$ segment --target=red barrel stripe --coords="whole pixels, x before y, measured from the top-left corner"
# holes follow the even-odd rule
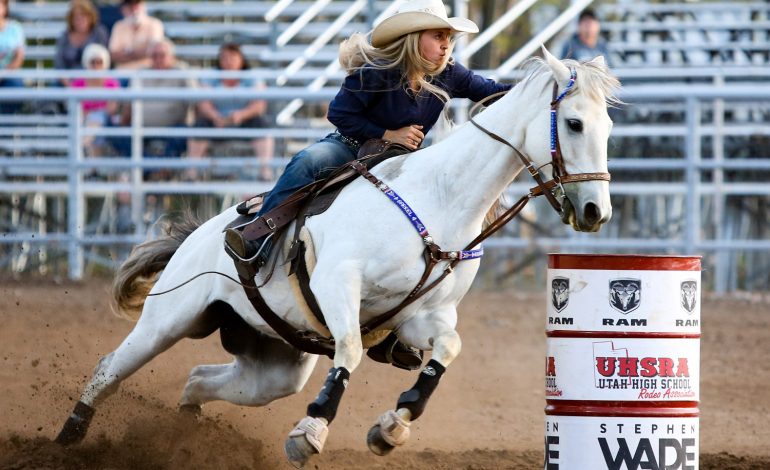
[[[621,255],[556,254],[548,254],[548,268],[554,269],[599,270],[648,270],[661,271],[701,271],[701,256]]]
[[[640,402],[624,401],[620,402],[614,401],[603,402],[599,401],[581,401],[573,400],[553,403],[549,402],[545,409],[545,414],[553,416],[587,416],[610,417],[664,417],[668,418],[699,417],[698,402]]]

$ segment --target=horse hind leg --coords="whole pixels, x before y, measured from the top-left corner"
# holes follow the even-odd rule
[[[226,364],[196,366],[191,372],[180,401],[180,411],[199,413],[202,405],[210,401],[221,400],[244,406],[263,406],[275,400],[298,392],[304,387],[317,361],[317,356],[304,353],[293,348],[282,341],[262,334],[254,330],[233,312],[234,318],[226,318],[220,330],[223,346],[236,357],[232,363]]]
[[[134,328],[117,349],[100,360],[91,378],[74,409],[56,439],[57,444],[70,445],[80,442],[85,436],[98,404],[114,393],[118,388],[120,383],[156,356],[190,333],[193,322],[183,322],[183,316],[160,315],[156,313],[174,311],[178,312],[190,309],[172,308],[172,304],[154,299],[146,303],[143,314]],[[203,311],[203,307],[197,311]]]

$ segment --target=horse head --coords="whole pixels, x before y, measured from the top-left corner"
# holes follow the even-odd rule
[[[612,210],[610,200],[607,161],[607,142],[613,125],[607,111],[609,105],[620,102],[615,98],[615,92],[619,87],[619,82],[610,73],[602,56],[583,63],[571,60],[560,61],[543,47],[544,59],[535,66],[535,72],[550,69],[552,79],[544,89],[538,105],[532,112],[536,113],[527,125],[522,151],[531,158],[537,167],[553,166],[555,180],[560,187],[556,191],[562,195],[560,216],[563,222],[572,226],[575,230],[591,232],[596,231],[611,218]],[[552,85],[554,79],[557,85],[555,90]]]

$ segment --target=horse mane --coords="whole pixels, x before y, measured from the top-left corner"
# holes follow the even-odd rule
[[[610,71],[605,64],[588,61],[578,61],[570,59],[566,59],[561,62],[569,68],[575,68],[578,77],[573,87],[573,93],[587,94],[590,99],[603,100],[610,107],[617,107],[624,104],[617,95],[620,89],[620,82]],[[521,67],[525,78],[517,84],[515,88],[530,86],[533,82],[537,82],[542,75],[552,75],[551,68],[543,58],[533,57],[524,62]],[[484,226],[487,226],[503,213],[506,208],[503,203],[505,192],[503,192],[490,208],[485,216]]]
[[[620,88],[620,82],[610,71],[605,64],[591,61],[578,61],[571,59],[565,59],[560,61],[570,69],[574,68],[578,76],[573,87],[573,93],[586,94],[593,99],[605,101],[608,106],[615,107],[623,104],[618,95]],[[551,69],[545,60],[539,57],[533,57],[521,64],[525,77],[518,86],[524,86],[543,75],[552,75]]]

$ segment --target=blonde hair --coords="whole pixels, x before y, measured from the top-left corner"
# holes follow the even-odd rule
[[[418,31],[407,34],[380,48],[375,48],[370,44],[365,35],[358,33],[352,35],[340,44],[339,61],[343,68],[350,74],[357,72],[361,73],[365,66],[381,69],[399,69],[402,74],[402,81],[400,85],[407,88],[414,84],[416,93],[424,90],[436,96],[445,103],[449,102],[450,97],[446,91],[432,83],[433,78],[443,72],[447,65],[451,64],[451,54],[454,44],[454,40],[450,41],[450,45],[443,62],[437,65],[423,58],[419,49],[419,42],[422,31]]]

